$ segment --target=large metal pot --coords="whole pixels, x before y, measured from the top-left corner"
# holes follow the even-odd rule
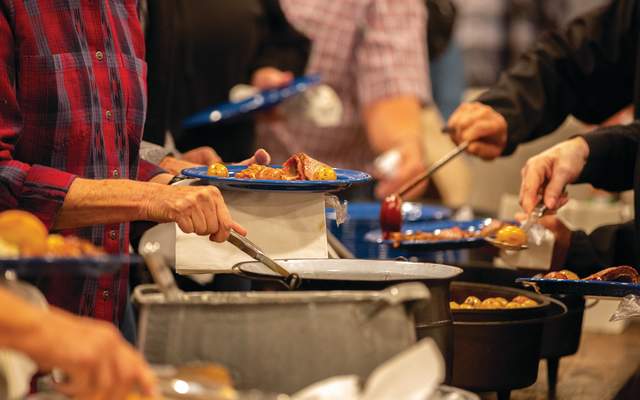
[[[553,318],[558,318],[566,313],[566,306],[556,300],[527,291],[505,287],[473,283],[455,282],[452,285],[452,299],[460,301],[468,296],[473,295],[481,298],[496,297],[512,298],[519,295],[524,295],[538,302],[539,306],[520,309],[490,310],[462,310],[453,312],[454,332],[453,385],[478,392],[495,391],[500,399],[508,399],[511,390],[526,387],[534,383],[537,377],[542,341],[542,334],[545,323]]]
[[[356,374],[364,378],[378,365],[416,342],[414,312],[426,308],[430,291],[423,285],[415,282],[392,286],[382,291],[330,291],[257,293],[253,292],[209,292],[187,293],[169,299],[153,285],[138,286],[134,292],[134,300],[140,304],[139,333],[139,347],[150,363],[179,364],[197,360],[219,362],[230,370],[238,389],[255,388],[266,391],[292,393],[312,383],[335,375]]]
[[[415,281],[423,283],[429,288],[431,299],[428,305],[424,304],[416,311],[416,334],[418,339],[429,337],[434,339],[445,359],[446,365],[446,382],[450,382],[453,354],[453,328],[449,305],[449,288],[451,280],[463,272],[460,268],[437,264],[387,260],[329,259],[305,259],[301,260],[284,260],[279,263],[290,272],[298,275],[302,281],[298,290],[381,290],[398,283]],[[282,285],[275,282],[278,278],[274,273],[259,262],[249,262],[239,264],[233,268],[239,279],[251,279],[247,282],[253,290],[266,290],[283,289]]]

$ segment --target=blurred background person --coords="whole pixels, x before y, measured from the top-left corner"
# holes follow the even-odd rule
[[[319,126],[301,115],[289,115],[284,119],[261,121],[258,130],[258,146],[269,149],[275,163],[284,161],[290,154],[302,151],[335,167],[362,170],[377,173],[378,183],[375,194],[380,197],[399,189],[402,184],[423,170],[425,166],[424,141],[421,124],[421,110],[423,105],[431,102],[426,45],[426,15],[424,2],[420,0],[351,0],[330,2],[321,0],[281,0],[282,9],[291,24],[312,41],[312,47],[306,74],[321,74],[323,81],[337,93],[342,104],[342,117],[336,126]],[[400,163],[385,175],[374,169],[373,163],[376,156],[391,150],[398,151]],[[371,198],[372,190],[364,196]]]
[[[152,161],[162,162],[162,166],[176,172],[192,164],[178,163],[176,159],[198,164],[209,164],[216,161],[241,161],[254,155],[255,147],[254,120],[252,115],[214,124],[183,130],[180,122],[186,117],[215,104],[228,101],[230,91],[236,84],[249,83],[261,89],[281,86],[291,81],[294,76],[302,73],[306,64],[309,47],[308,40],[288,25],[277,0],[240,0],[228,1],[206,0],[195,1],[165,0],[149,0],[142,3],[141,14],[144,25],[147,50],[149,103],[144,135],[144,141],[165,147],[164,151],[145,151],[142,155]],[[171,152],[176,156],[172,159],[164,157]]]

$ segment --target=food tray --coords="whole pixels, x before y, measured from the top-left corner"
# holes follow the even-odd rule
[[[188,117],[182,121],[183,128],[187,129],[205,125],[212,124],[231,119],[245,114],[262,110],[275,106],[287,99],[306,91],[308,88],[319,84],[321,80],[319,75],[309,75],[300,77],[295,79],[289,84],[280,88],[264,90],[252,96],[240,101],[222,103],[206,109]]]
[[[278,180],[246,179],[234,178],[235,174],[247,168],[246,166],[239,166],[227,166],[229,173],[229,177],[220,177],[208,175],[207,172],[208,167],[204,166],[185,169],[181,172],[184,176],[206,180],[211,183],[223,188],[255,190],[295,191],[318,192],[332,191],[345,189],[349,187],[353,184],[362,183],[372,180],[371,176],[365,172],[343,169],[334,169],[337,176],[337,180],[325,180],[321,181],[313,180],[300,180],[292,181]],[[271,165],[275,168],[281,168],[281,165]]]
[[[142,259],[136,255],[108,255],[77,257],[28,257],[4,259],[0,258],[0,273],[4,274],[7,271],[12,271],[22,278],[28,278],[44,276],[55,274],[57,275],[62,274],[79,275],[93,277],[98,277],[102,275],[117,272],[123,265],[140,263]]]
[[[556,294],[569,294],[585,296],[612,297],[623,297],[629,294],[640,295],[640,284],[636,284],[621,282],[574,280],[545,279],[543,278],[519,278],[515,281],[527,286],[535,286],[541,293]]]

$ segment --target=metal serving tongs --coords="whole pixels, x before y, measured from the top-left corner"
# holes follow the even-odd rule
[[[255,244],[247,238],[232,230],[229,236],[228,241],[246,254],[263,264],[278,275],[272,279],[276,279],[284,284],[290,289],[295,289],[300,286],[301,281],[299,275],[295,273],[291,273],[274,260],[269,257]],[[246,275],[251,278],[258,279],[266,279],[266,275],[260,274],[253,274],[240,268],[237,265],[232,268],[234,272],[240,275]]]

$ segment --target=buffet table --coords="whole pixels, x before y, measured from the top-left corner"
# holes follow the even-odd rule
[[[617,335],[583,332],[579,351],[575,355],[562,358],[560,363],[556,400],[597,400],[620,399],[637,399],[640,382],[640,322],[634,322],[621,334]],[[546,363],[541,361],[538,380],[535,384],[525,389],[512,391],[511,400],[549,400],[547,388]],[[495,399],[495,394],[483,396],[483,399]]]

